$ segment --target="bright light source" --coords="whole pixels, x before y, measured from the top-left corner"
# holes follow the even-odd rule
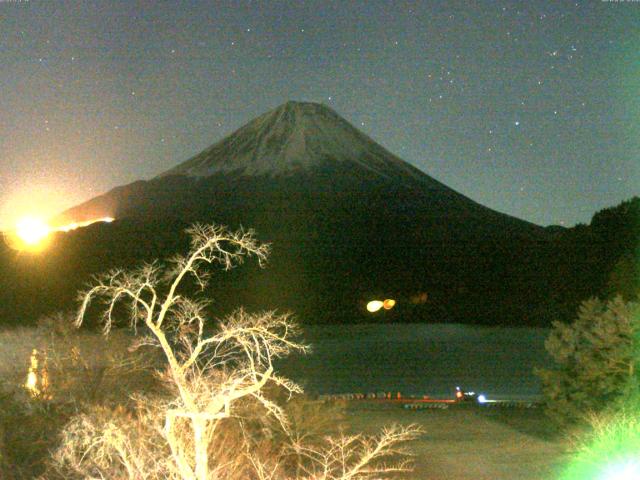
[[[48,243],[52,229],[48,226],[46,222],[36,217],[25,217],[18,221],[14,229],[4,232],[4,239],[8,246],[16,250],[36,253],[44,249]]]
[[[366,307],[369,312],[373,313],[378,311],[382,308],[389,310],[395,306],[396,301],[392,299],[385,299],[384,301],[376,300],[368,302]]]
[[[38,353],[35,348],[32,352],[30,359],[30,366],[28,372],[27,380],[25,383],[25,387],[31,395],[35,397],[39,395],[40,391],[38,387],[38,380],[37,376],[38,368]]]
[[[30,247],[34,247],[44,240],[50,234],[50,227],[42,220],[37,218],[27,217],[19,221],[16,226],[16,234],[21,241],[26,245]]]
[[[377,300],[373,300],[368,303],[366,307],[368,311],[372,313],[375,312],[379,311],[384,306],[384,302]]]
[[[116,220],[112,217],[105,217],[79,222],[73,222],[66,225],[55,227],[49,226],[45,221],[35,217],[25,217],[17,222],[15,229],[5,232],[5,240],[10,247],[16,250],[22,251],[39,252],[46,248],[53,232],[68,232],[100,222],[110,223]]]
[[[385,299],[383,303],[383,307],[385,310],[389,310],[395,306],[396,302],[394,299]]]
[[[600,478],[600,480],[638,480],[640,477],[640,461],[636,460],[631,460],[623,463],[614,465],[606,469],[606,470]]]
[[[485,395],[484,394],[480,394],[479,396],[478,394],[477,401],[478,403],[483,404],[487,402],[487,399]]]

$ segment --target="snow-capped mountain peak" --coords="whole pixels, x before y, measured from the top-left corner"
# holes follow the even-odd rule
[[[258,117],[190,159],[163,173],[159,176],[182,175],[197,177],[205,177],[220,173],[234,172],[243,175],[260,175],[275,176],[302,171],[332,162],[355,162],[369,170],[385,176],[408,175],[414,178],[426,176],[382,147],[341,117],[332,109],[322,104],[290,101]]]

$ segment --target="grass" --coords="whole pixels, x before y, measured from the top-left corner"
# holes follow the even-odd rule
[[[541,409],[493,408],[481,408],[474,406],[453,406],[448,409],[406,410],[397,405],[384,405],[366,402],[352,402],[347,411],[347,421],[352,431],[374,432],[382,426],[392,423],[407,424],[416,423],[422,427],[426,433],[410,446],[415,454],[415,471],[407,478],[435,480],[463,479],[476,480],[514,479],[521,480],[556,480],[568,456],[568,444],[553,427]]]

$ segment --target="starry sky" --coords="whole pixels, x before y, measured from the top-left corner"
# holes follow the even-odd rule
[[[152,177],[195,154],[258,115],[288,100],[324,102],[389,150],[449,186],[488,207],[542,225],[588,223],[594,212],[640,193],[640,1],[373,1],[112,1],[0,0],[0,227],[7,227],[23,214],[51,215],[121,184]]]

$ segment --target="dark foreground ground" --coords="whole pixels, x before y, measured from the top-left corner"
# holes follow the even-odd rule
[[[421,438],[410,445],[416,455],[414,472],[405,478],[421,480],[555,480],[568,455],[566,440],[555,432],[540,408],[527,409],[515,408],[480,408],[476,406],[453,406],[447,409],[405,410],[399,405],[383,405],[365,401],[350,403],[347,409],[347,423],[354,432],[376,433],[382,426],[394,423],[407,424],[414,423],[420,425],[425,433]]]

